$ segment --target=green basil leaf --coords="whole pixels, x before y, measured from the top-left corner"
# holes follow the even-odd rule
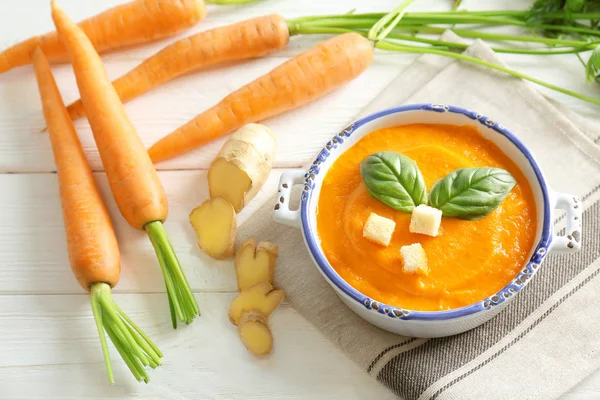
[[[456,217],[461,219],[472,220],[483,218],[492,212],[505,198],[515,185],[516,181],[510,173],[502,169],[486,167],[480,168],[466,168],[455,170],[435,183],[431,189],[430,200],[432,206],[441,210],[446,217]]]
[[[421,204],[427,204],[427,192],[423,177],[415,162],[411,159],[399,153],[390,151],[374,153],[361,162],[360,170],[363,181],[370,195],[397,210],[403,211],[408,213],[412,212],[413,208]]]

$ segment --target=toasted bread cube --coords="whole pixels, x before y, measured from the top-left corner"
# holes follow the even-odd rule
[[[438,235],[439,228],[441,224],[442,215],[442,211],[438,209],[422,204],[413,209],[409,230],[410,232],[422,234],[434,237]]]
[[[400,250],[403,260],[403,270],[408,273],[417,273],[427,275],[429,272],[427,257],[424,249],[419,242],[411,245],[406,246],[402,246]]]
[[[371,213],[366,222],[363,229],[363,236],[372,241],[388,247],[394,231],[396,223],[392,220],[378,215],[374,213]]]

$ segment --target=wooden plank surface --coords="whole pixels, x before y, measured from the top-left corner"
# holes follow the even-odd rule
[[[0,76],[0,260],[0,399],[96,399],[113,398],[166,399],[334,399],[390,399],[395,397],[347,359],[345,355],[285,303],[271,318],[276,343],[273,355],[265,360],[256,360],[244,350],[225,314],[235,290],[235,278],[230,262],[214,262],[197,250],[188,218],[189,211],[207,197],[205,171],[223,141],[217,141],[187,156],[159,165],[161,179],[169,195],[170,215],[166,225],[203,311],[202,319],[174,332],[170,327],[162,279],[147,237],[124,223],[111,198],[87,122],[81,119],[76,125],[115,223],[122,251],[123,271],[115,297],[122,308],[152,336],[165,353],[165,365],[151,373],[151,385],[137,385],[113,351],[117,385],[108,386],[87,296],[71,276],[66,255],[57,184],[48,137],[37,132],[44,126],[32,69],[26,66]],[[307,162],[330,137],[346,125],[414,59],[414,55],[378,53],[373,65],[355,81],[313,104],[267,121],[278,137],[276,166],[264,190],[239,217],[242,221],[272,193],[282,169],[298,167]],[[320,41],[320,37],[294,37],[285,50],[262,59],[188,75],[166,85],[125,106],[146,146],[213,104],[233,90]],[[197,26],[177,36],[149,45],[103,56],[109,76],[118,77],[174,39],[249,17],[276,12],[288,18],[307,15],[342,13],[356,7],[358,12],[388,11],[398,0],[361,1],[357,0],[268,0],[240,7],[208,7],[209,16]],[[0,49],[52,27],[47,0],[0,1]],[[599,90],[585,83],[579,61],[570,55],[551,58],[503,55],[512,68],[593,96]],[[61,4],[74,19],[81,19],[126,0],[59,0]],[[600,372],[571,390],[564,400],[600,399]],[[79,96],[69,65],[55,66],[54,71],[66,102]],[[522,9],[530,3],[520,0],[464,1],[464,9]],[[576,110],[599,121],[596,109],[576,100],[542,90]],[[447,10],[452,1],[421,0],[411,5],[411,10]]]
[[[235,295],[213,293],[196,295],[203,314],[199,321],[174,331],[171,327],[165,294],[115,295],[115,301],[150,335],[165,354],[164,365],[151,372],[151,382],[147,385],[135,383],[114,350],[112,354],[117,383],[113,386],[108,385],[97,335],[86,295],[0,296],[0,399],[88,399],[109,398],[162,399],[266,399],[299,398],[322,399],[331,398],[358,399],[375,398],[384,400],[394,398],[389,391],[369,377],[335,348],[311,325],[301,318],[287,305],[280,306],[270,320],[275,342],[273,354],[266,359],[258,360],[246,352],[225,312]]]

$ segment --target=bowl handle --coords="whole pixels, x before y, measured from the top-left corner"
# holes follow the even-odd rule
[[[306,172],[303,170],[291,170],[283,173],[280,178],[277,202],[274,208],[272,216],[275,222],[297,228],[301,228],[301,206],[296,210],[290,210],[291,191],[293,186],[299,184],[303,184],[305,179]]]
[[[566,213],[565,235],[557,235],[554,232],[549,251],[556,253],[567,253],[577,251],[581,248],[582,236],[582,204],[579,197],[563,193],[553,193],[553,209],[563,209]]]

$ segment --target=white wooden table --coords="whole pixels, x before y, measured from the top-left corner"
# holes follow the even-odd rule
[[[48,137],[37,133],[44,123],[32,68],[21,68],[0,76],[0,399],[56,398],[231,399],[235,398],[382,399],[395,397],[355,365],[290,307],[282,305],[271,318],[277,347],[270,357],[260,360],[250,356],[240,342],[225,313],[236,289],[233,269],[229,263],[212,261],[197,250],[187,218],[189,211],[207,197],[205,171],[223,141],[217,141],[188,156],[161,165],[160,176],[169,195],[170,215],[166,225],[198,300],[203,316],[190,326],[172,331],[162,278],[147,237],[126,224],[115,207],[86,121],[77,121],[77,127],[114,220],[122,252],[123,274],[115,290],[117,302],[158,344],[165,354],[164,366],[152,372],[150,385],[137,384],[116,353],[111,351],[117,382],[113,387],[108,384],[87,294],[78,286],[68,266],[56,177]],[[379,54],[369,70],[342,89],[306,107],[267,121],[279,138],[275,170],[261,197],[270,193],[283,169],[304,165],[329,138],[347,123],[414,59],[411,55]],[[229,66],[187,76],[127,104],[127,109],[146,146],[213,104],[229,92],[316,43],[318,37],[297,37],[280,53],[239,66]],[[345,12],[354,7],[360,12],[390,10],[397,0],[268,0],[240,7],[208,7],[208,17],[191,31],[197,31],[275,11],[286,17]],[[0,1],[0,50],[26,37],[52,29],[48,0]],[[503,57],[516,69],[597,97],[600,89],[586,85],[582,68],[573,55],[550,58],[507,56]],[[110,77],[119,76],[171,40],[103,57]],[[77,21],[124,0],[59,0],[60,4]],[[600,372],[571,390],[564,400],[600,398]],[[79,97],[70,66],[64,65],[53,69],[66,102]],[[482,9],[524,8],[530,3],[521,0],[465,1],[463,8]],[[414,3],[411,10],[448,10],[451,1],[421,0]],[[578,101],[551,94],[592,118],[597,110]],[[258,198],[241,215],[243,221],[262,201]]]

